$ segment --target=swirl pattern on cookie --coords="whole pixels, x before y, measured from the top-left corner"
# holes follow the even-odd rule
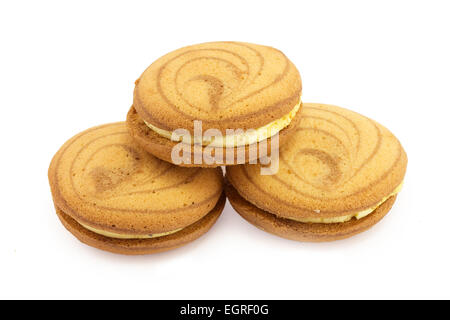
[[[49,169],[49,179],[56,208],[91,230],[101,230],[107,234],[130,235],[136,238],[154,235],[163,235],[180,230],[196,222],[208,214],[215,206],[222,193],[222,172],[218,169],[182,168],[160,160],[146,152],[132,140],[127,131],[125,123],[121,122],[92,128],[77,135],[64,144],[53,159]]]
[[[283,53],[271,47],[239,42],[212,42],[185,47],[174,51],[160,58],[147,68],[137,81],[134,96],[134,107],[146,123],[163,130],[172,131],[178,128],[185,128],[193,132],[193,120],[202,120],[204,130],[211,128],[221,130],[224,134],[226,129],[237,129],[260,128],[286,115],[298,104],[301,93],[301,80],[297,69]]]
[[[344,222],[353,216],[363,217],[373,211],[390,197],[396,194],[401,186],[406,169],[407,157],[400,143],[390,131],[376,122],[349,110],[331,105],[304,103],[301,121],[296,131],[280,149],[280,167],[277,174],[270,176],[260,176],[260,165],[242,165],[227,168],[227,177],[234,187],[243,198],[259,208],[280,217],[299,221],[316,222]]]

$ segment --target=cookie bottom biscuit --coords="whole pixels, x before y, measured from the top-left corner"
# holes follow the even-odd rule
[[[287,239],[299,241],[316,242],[324,242],[344,239],[353,236],[370,228],[382,219],[389,211],[392,207],[396,199],[396,195],[392,196],[380,205],[377,209],[367,216],[359,220],[353,219],[349,221],[341,223],[304,223],[276,216],[255,206],[246,200],[238,193],[234,187],[227,183],[226,188],[226,194],[233,208],[247,221],[262,230]]]
[[[223,210],[225,203],[225,194],[222,195],[216,205],[208,214],[198,221],[191,225],[175,233],[165,236],[147,239],[119,239],[107,237],[93,232],[87,229],[82,226],[72,218],[56,207],[56,211],[58,216],[65,228],[83,243],[96,248],[119,254],[136,255],[148,254],[161,252],[177,248],[190,242],[198,238],[207,232],[215,223]]]

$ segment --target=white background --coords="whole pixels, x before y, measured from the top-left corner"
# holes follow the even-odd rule
[[[1,210],[0,229],[0,298],[268,298],[450,298],[449,203],[449,139],[450,9],[448,1],[271,1],[211,1],[154,2],[79,1],[71,3],[60,1],[2,1],[0,5]],[[303,101],[331,103],[352,109],[384,124],[399,138],[408,154],[409,162],[404,188],[390,214],[371,230],[347,240],[318,244],[289,241],[260,231],[240,218],[228,204],[217,224],[203,237],[185,247],[157,255],[130,257],[106,253],[79,243],[59,222],[54,212],[47,177],[47,168],[54,153],[71,136],[92,126],[124,119],[131,104],[134,81],[147,66],[161,55],[185,45],[216,40],[236,40],[270,45],[280,49],[299,67],[303,81]]]

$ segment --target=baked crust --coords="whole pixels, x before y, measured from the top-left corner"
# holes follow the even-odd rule
[[[389,130],[372,120],[349,110],[331,105],[303,103],[302,117],[299,125],[289,139],[280,148],[280,156],[279,171],[273,175],[260,175],[260,165],[241,165],[227,167],[226,177],[243,198],[265,211],[275,214],[280,217],[296,219],[321,218],[332,218],[354,214],[372,208],[395,191],[403,181],[407,164],[407,156],[399,141]]]
[[[65,143],[53,158],[48,173],[52,195],[56,206],[67,215],[79,222],[90,227],[114,233],[141,235],[170,232],[190,225],[199,220],[214,208],[223,191],[223,174],[221,168],[210,169],[196,168],[181,168],[156,158],[137,145],[129,135],[124,122],[91,128],[77,135]]]
[[[141,117],[149,123],[161,129],[172,131],[178,128],[188,129],[193,135],[193,120],[202,120],[203,129],[219,129],[224,135],[226,129],[240,129],[259,128],[289,113],[298,102],[301,95],[302,85],[300,75],[294,64],[280,51],[272,47],[240,42],[210,42],[185,47],[171,52],[158,59],[147,68],[136,82],[133,104]]]

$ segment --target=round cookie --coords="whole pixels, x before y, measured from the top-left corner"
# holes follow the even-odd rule
[[[69,231],[83,242],[95,247],[113,252],[127,254],[142,254],[162,251],[177,247],[193,240],[206,232],[214,223],[220,214],[224,205],[222,169],[182,168],[163,161],[149,154],[130,137],[123,121],[91,128],[75,136],[64,144],[52,159],[48,173],[51,190],[58,216]]]
[[[291,131],[300,113],[302,85],[300,75],[294,64],[280,51],[271,47],[239,42],[212,42],[185,47],[174,51],[158,59],[148,67],[136,82],[133,105],[128,115],[127,122],[131,135],[149,152],[160,158],[171,161],[172,133],[178,129],[184,129],[192,138],[190,144],[195,142],[204,147],[211,141],[197,135],[213,130],[223,136],[214,140],[214,147],[245,148],[253,144],[264,141],[279,132],[286,137]],[[228,130],[244,130],[255,129],[256,134],[238,132],[233,136]],[[184,163],[193,166],[214,166],[210,164]],[[195,130],[195,121],[201,121],[201,129]],[[247,151],[245,162],[252,160]],[[218,162],[215,166],[234,164]]]
[[[407,165],[407,156],[400,143],[390,131],[376,122],[349,110],[331,105],[304,103],[301,121],[294,134],[280,149],[279,171],[272,175],[260,175],[261,165],[243,165],[228,167],[226,175],[230,184],[227,188],[227,195],[233,207],[247,220],[261,229],[286,238],[304,241],[328,241],[346,238],[369,228],[381,219],[391,208],[402,185]]]

